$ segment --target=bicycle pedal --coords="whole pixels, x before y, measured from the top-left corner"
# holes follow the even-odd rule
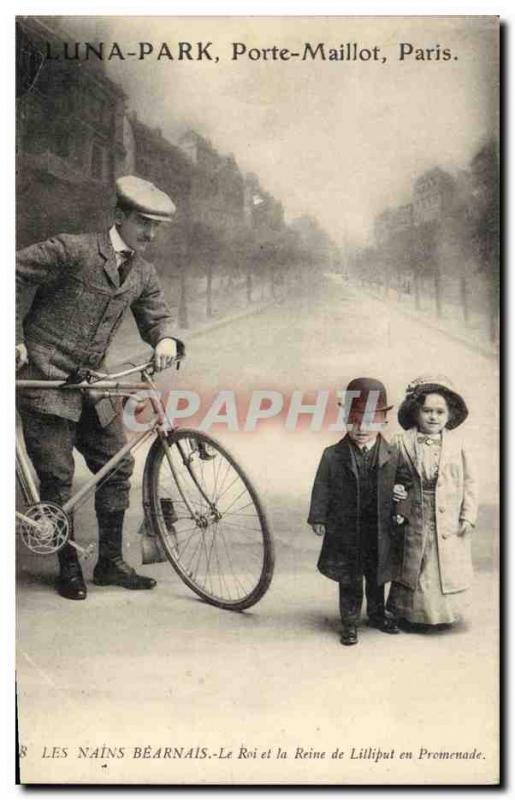
[[[91,543],[91,544],[87,546],[84,550],[84,556],[83,554],[84,559],[88,559],[93,556],[96,552],[96,547],[95,543]]]
[[[92,556],[96,551],[96,547],[95,543],[91,543],[85,547],[78,545],[75,541],[70,539],[68,542],[78,553],[85,561]]]

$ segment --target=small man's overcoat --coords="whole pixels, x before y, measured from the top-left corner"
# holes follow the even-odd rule
[[[343,583],[351,581],[362,573],[362,555],[360,543],[360,528],[364,523],[359,514],[359,478],[351,450],[353,446],[349,437],[345,436],[340,442],[325,449],[314,481],[308,523],[312,525],[317,523],[324,524],[326,530],[318,563],[319,571],[329,578]],[[398,546],[391,532],[393,508],[392,496],[396,473],[398,456],[396,448],[379,435],[377,462],[377,548],[378,552],[377,583],[381,585],[392,580],[397,576],[399,564]]]

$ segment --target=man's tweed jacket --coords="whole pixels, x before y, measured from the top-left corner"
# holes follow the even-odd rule
[[[21,378],[42,379],[64,379],[78,368],[98,369],[127,310],[131,309],[143,340],[154,347],[162,338],[173,337],[172,319],[154,267],[137,254],[133,256],[131,269],[121,286],[114,252],[108,232],[76,235],[63,234],[19,251],[17,257],[17,343],[24,342],[28,350],[29,364],[17,376]],[[25,408],[78,421],[82,412],[83,395],[74,391],[32,390],[20,394],[20,402]]]

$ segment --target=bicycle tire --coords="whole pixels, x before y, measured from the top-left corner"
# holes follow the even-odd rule
[[[185,584],[205,601],[220,608],[240,611],[255,605],[267,591],[272,579],[275,561],[274,545],[265,513],[256,491],[249,478],[231,454],[216,440],[204,433],[190,429],[179,429],[168,435],[167,442],[174,467],[181,470],[180,480],[185,482],[180,488],[171,470],[161,437],[155,440],[147,456],[143,479],[143,502],[147,523],[162,546],[164,553]],[[225,480],[231,472],[235,475],[230,486],[231,490],[238,480],[243,487],[240,496],[247,501],[248,512],[226,512],[225,517],[238,516],[245,519],[222,525],[224,514],[217,520],[206,518],[214,513],[207,500],[216,505],[217,498],[208,496],[202,481],[207,481],[201,461],[216,461],[213,465],[214,485],[220,500],[230,489],[223,490],[221,475],[224,469]],[[193,557],[191,553],[194,546],[198,554],[197,574],[192,567]],[[195,518],[186,508],[185,498],[194,507]],[[189,523],[188,540],[184,532],[184,522]],[[246,519],[259,525],[251,528]],[[205,576],[199,568],[203,562],[205,567]],[[252,574],[248,564],[252,556]],[[185,462],[184,457],[186,449],[189,454]],[[229,543],[234,550],[231,557]],[[220,479],[220,486],[216,480],[217,475]],[[237,560],[240,566],[234,567]]]

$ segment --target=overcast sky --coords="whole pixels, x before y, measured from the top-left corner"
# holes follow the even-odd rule
[[[373,217],[386,206],[409,202],[412,179],[435,163],[446,168],[465,167],[483,139],[496,130],[496,32],[493,18],[266,18],[89,17],[86,22],[74,17],[69,26],[86,38],[118,43],[123,51],[136,49],[140,41],[152,43],[156,52],[165,41],[175,56],[177,41],[213,41],[212,53],[219,56],[219,63],[170,61],[150,56],[144,60],[111,61],[107,73],[127,90],[129,109],[135,109],[145,123],[160,128],[173,142],[189,126],[206,135],[220,152],[233,153],[242,169],[257,173],[264,187],[283,202],[288,219],[307,212],[315,215],[337,242],[363,240],[371,229]],[[380,46],[387,63],[310,61],[269,62],[232,59],[232,42],[246,43],[249,48],[279,46],[302,52],[305,42],[324,42],[327,48],[355,42],[360,48]],[[457,61],[397,61],[400,42],[412,43],[415,48],[450,47]]]

